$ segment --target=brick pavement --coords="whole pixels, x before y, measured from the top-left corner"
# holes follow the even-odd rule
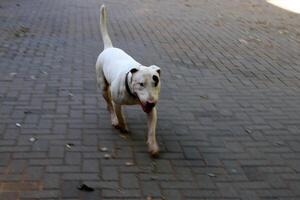
[[[162,91],[159,105],[158,138],[162,151],[159,159],[149,159],[145,142],[146,123],[144,115],[138,107],[128,107],[125,111],[131,132],[131,136],[123,137],[111,127],[103,99],[96,87],[94,63],[102,47],[99,30],[99,6],[103,1],[88,0],[84,1],[76,0],[1,0],[0,5],[0,200],[59,199],[69,200],[80,199],[159,199],[175,200],[180,199],[280,199],[285,200],[300,199],[300,16],[270,5],[262,0],[222,0],[146,0],[105,0],[109,14],[109,28],[114,46],[122,48],[144,64],[158,64],[162,69]],[[82,182],[97,189],[91,193],[80,192],[76,188]],[[101,147],[106,147],[113,158],[105,159],[105,152],[101,152]],[[125,162],[133,162],[131,167]]]

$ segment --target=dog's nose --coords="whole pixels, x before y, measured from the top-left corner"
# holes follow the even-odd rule
[[[156,103],[147,101],[146,104],[147,107],[152,108],[156,105],[154,104]]]

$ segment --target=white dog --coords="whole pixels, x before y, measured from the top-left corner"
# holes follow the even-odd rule
[[[129,131],[123,115],[121,105],[131,105],[140,104],[144,112],[147,113],[148,119],[148,136],[147,143],[150,154],[154,156],[158,154],[159,148],[156,139],[156,132],[157,112],[155,106],[158,100],[160,91],[160,68],[154,65],[148,67],[142,65],[135,60],[121,49],[112,47],[112,43],[107,31],[106,16],[106,9],[104,5],[102,5],[100,11],[100,28],[104,45],[104,49],[98,57],[96,64],[97,85],[101,87],[103,96],[107,103],[108,112],[110,112],[112,125],[117,128],[126,133]]]

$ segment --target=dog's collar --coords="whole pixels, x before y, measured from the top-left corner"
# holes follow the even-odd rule
[[[135,98],[138,96],[136,94],[132,93],[129,87],[128,82],[128,75],[130,72],[129,70],[126,74],[125,79],[125,87],[128,94],[133,97]]]

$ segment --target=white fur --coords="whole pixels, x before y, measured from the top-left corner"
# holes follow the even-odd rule
[[[143,109],[147,114],[148,118],[148,137],[147,141],[149,152],[153,155],[157,154],[159,150],[156,139],[156,132],[157,112],[155,106],[159,98],[160,86],[160,68],[154,65],[147,67],[142,65],[122,50],[118,48],[114,48],[107,31],[106,18],[106,8],[102,4],[100,12],[100,26],[102,37],[104,44],[104,49],[98,57],[96,64],[97,85],[102,89],[102,93],[107,103],[107,106],[111,116],[112,125],[118,128],[123,132],[128,132],[128,130],[122,111],[121,105],[129,105],[140,104]],[[135,96],[130,95],[126,89],[125,84],[125,79],[128,72],[128,77],[127,77],[129,89]],[[133,68],[135,69],[131,72],[130,72]]]

